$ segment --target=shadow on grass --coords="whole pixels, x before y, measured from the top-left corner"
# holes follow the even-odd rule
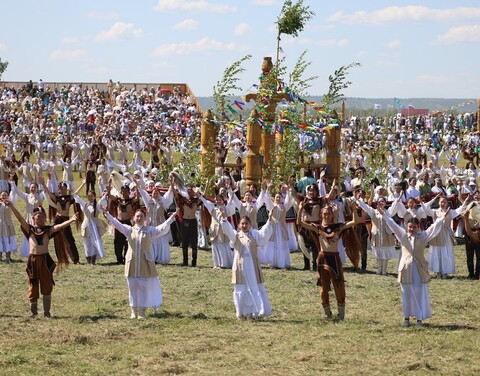
[[[425,328],[442,330],[447,331],[454,331],[463,330],[478,331],[478,327],[471,326],[467,325],[463,325],[451,324],[444,325],[432,324],[428,323],[423,325]]]
[[[78,318],[78,322],[80,323],[91,322],[96,322],[100,320],[115,320],[119,319],[119,317],[115,315],[111,314],[103,314],[101,315],[83,315]]]

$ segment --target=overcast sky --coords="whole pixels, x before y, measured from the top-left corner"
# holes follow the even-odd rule
[[[255,0],[233,1],[211,0],[188,0],[124,1],[120,0],[42,1],[16,0],[2,3],[2,30],[0,34],[0,57],[10,63],[2,78],[6,81],[39,81],[105,82],[111,79],[124,82],[186,82],[197,96],[211,96],[216,82],[221,79],[226,67],[248,54],[253,56],[244,66],[247,70],[240,77],[239,85],[244,91],[257,82],[263,57],[275,56],[276,40],[275,23],[284,0]],[[361,62],[361,67],[352,69],[348,77],[353,83],[343,94],[352,97],[398,97],[479,98],[480,91],[480,0],[444,0],[407,2],[386,0],[304,0],[316,14],[297,38],[283,37],[282,46],[288,68],[292,69],[301,53],[307,49],[306,60],[312,63],[305,76],[320,76],[308,91],[312,95],[322,95],[328,91],[328,76],[341,66],[354,62]]]

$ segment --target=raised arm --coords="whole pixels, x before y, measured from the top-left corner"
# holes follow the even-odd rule
[[[65,228],[78,219],[78,213],[75,213],[69,220],[64,222],[60,224],[55,225],[51,228],[50,233],[52,234],[57,232]]]
[[[9,201],[5,201],[5,205],[10,208],[12,212],[15,216],[19,222],[23,233],[26,234],[28,234],[30,226],[29,225],[24,218],[19,212],[15,206]]]

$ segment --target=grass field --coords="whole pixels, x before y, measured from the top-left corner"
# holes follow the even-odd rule
[[[29,318],[25,261],[16,255],[12,264],[0,263],[0,375],[140,375],[163,374],[208,375],[295,375],[336,374],[340,375],[413,374],[475,375],[480,373],[479,294],[480,282],[467,280],[464,246],[456,246],[457,274],[445,280],[432,280],[430,288],[433,317],[422,327],[403,328],[400,289],[395,277],[395,263],[390,261],[388,277],[375,275],[376,265],[374,258],[368,260],[368,273],[358,275],[347,268],[345,273],[347,294],[346,321],[339,323],[324,319],[314,273],[302,271],[303,261],[300,253],[292,253],[292,270],[264,270],[273,315],[264,319],[239,322],[235,317],[230,270],[213,270],[210,251],[199,251],[198,268],[181,268],[181,249],[172,247],[172,265],[158,266],[165,300],[157,315],[151,309],[146,320],[129,320],[128,292],[122,266],[114,265],[113,236],[104,235],[106,257],[95,265],[73,265],[55,277],[56,285],[53,292],[52,319]],[[83,254],[82,240],[77,236],[79,251]]]

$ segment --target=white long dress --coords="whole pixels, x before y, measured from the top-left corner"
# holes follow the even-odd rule
[[[16,242],[15,229],[12,219],[11,209],[0,202],[0,253],[7,253],[11,252],[13,253],[17,252],[18,247]]]
[[[84,220],[81,227],[82,231],[81,230],[84,246],[85,256],[88,257],[96,256],[98,258],[104,257],[104,249],[102,239],[97,224],[94,219],[99,220],[97,216],[100,209],[100,207],[97,202],[96,209],[92,203],[87,203],[76,194],[74,192],[73,196],[75,200],[80,206],[84,214]],[[106,223],[105,228],[106,230]]]
[[[212,219],[209,231],[212,248],[212,252],[213,268],[231,268],[233,263],[233,253],[231,248],[229,239],[222,230],[220,224],[221,220],[234,214],[234,209],[233,205],[217,207],[211,202],[207,200],[202,196],[199,196],[202,202],[211,215]]]
[[[18,197],[21,197],[25,202],[25,219],[28,224],[33,225],[33,221],[32,214],[34,208],[41,206],[45,198],[44,194],[43,192],[35,194],[31,193],[27,194],[28,193],[23,192],[17,187],[15,183],[11,183],[12,190],[10,194],[11,200],[14,205],[18,201]],[[24,235],[22,238],[22,243],[20,255],[23,257],[28,257],[30,250],[29,242]]]
[[[268,193],[265,197],[265,204],[268,211],[272,213],[272,217],[276,220],[272,223],[273,229],[273,233],[270,240],[265,247],[265,252],[267,255],[267,260],[271,266],[282,269],[289,268],[290,266],[290,259],[289,236],[285,219],[287,211],[293,206],[293,197],[288,193],[283,204],[274,203]]]
[[[176,219],[173,215],[162,224],[156,227],[149,226],[133,227],[123,224],[116,219],[111,214],[107,213],[107,218],[115,227],[120,232],[126,236],[129,243],[129,247],[126,255],[125,274],[129,291],[129,301],[131,307],[153,307],[158,308],[162,303],[162,290],[159,277],[153,259],[151,248],[145,250],[143,241],[149,242],[149,240],[165,235],[169,230],[170,224]],[[131,236],[135,230],[135,237]]]
[[[455,259],[454,248],[455,242],[454,233],[452,227],[452,220],[459,215],[461,208],[454,210],[450,210],[443,225],[442,231],[439,232],[438,235],[433,238],[430,243],[428,257],[428,269],[433,272],[443,275],[451,274],[455,274]],[[443,211],[439,208],[433,211],[429,206],[422,203],[422,206],[427,214],[435,220]]]
[[[237,319],[249,315],[256,317],[261,317],[271,315],[271,308],[270,304],[263,280],[263,275],[260,266],[258,258],[256,254],[252,253],[252,249],[256,249],[256,245],[263,245],[270,237],[273,230],[269,221],[263,226],[261,230],[250,229],[249,233],[236,232],[228,221],[225,220],[221,222],[222,229],[231,242],[235,244],[232,277],[234,284],[233,299],[236,310]],[[239,239],[243,238],[243,243]],[[259,276],[257,279],[257,272]],[[254,242],[255,246],[251,243]]]
[[[165,222],[165,212],[173,202],[173,193],[170,188],[165,194],[165,195],[157,199],[153,199],[145,190],[141,189],[139,191],[147,210],[147,225],[155,227]],[[152,239],[152,250],[155,263],[164,264],[170,264],[170,246],[169,242],[171,239],[171,234],[169,230],[165,235]]]
[[[432,317],[430,303],[430,299],[428,283],[430,279],[427,268],[427,261],[425,260],[424,253],[427,243],[437,235],[441,230],[444,222],[442,218],[437,219],[426,231],[422,231],[413,236],[408,236],[407,232],[397,224],[389,217],[385,217],[385,222],[394,233],[402,247],[402,253],[398,268],[398,280],[401,285],[402,301],[403,313],[405,318],[412,316],[419,320],[423,320]]]

